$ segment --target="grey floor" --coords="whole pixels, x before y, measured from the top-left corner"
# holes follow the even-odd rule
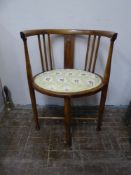
[[[96,131],[96,121],[80,122],[74,122],[72,127],[73,137],[73,142],[71,147],[64,145],[64,128],[63,121],[40,120],[41,127],[40,131],[36,131],[32,119],[32,114],[31,109],[19,107],[10,112],[4,112],[0,113],[0,119],[1,117],[0,126],[0,175],[61,175],[109,175],[107,174],[114,175],[118,174],[121,175],[131,175],[131,147],[129,143],[129,138],[128,131],[127,127],[123,124],[122,120],[125,115],[126,109],[116,109],[111,107],[106,109],[104,118],[103,127],[101,132]],[[52,108],[39,109],[40,116],[63,116],[63,108],[50,107]],[[94,115],[97,111],[93,108],[74,108],[71,116],[88,115],[86,114]]]

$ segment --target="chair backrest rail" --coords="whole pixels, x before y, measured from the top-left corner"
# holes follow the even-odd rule
[[[52,54],[51,45],[51,41],[50,34],[48,34],[48,42],[49,54],[50,67],[51,71],[53,67],[52,62]]]
[[[92,48],[91,49],[90,61],[88,71],[91,71],[91,67],[93,58],[94,51],[96,38],[96,34],[95,36],[93,36]]]
[[[99,48],[100,42],[100,40],[101,36],[98,36],[97,43],[96,44],[96,48],[94,57],[94,61],[92,69],[92,71],[94,74],[96,62]]]
[[[44,64],[43,60],[44,60],[42,51],[41,40],[40,35],[38,35],[38,42],[40,55],[41,60],[42,70],[45,71]]]
[[[47,56],[47,52],[46,43],[45,34],[42,35],[43,39],[43,47],[45,59],[45,63],[46,71],[50,70],[49,69],[48,60]]]
[[[88,69],[87,68],[88,60],[89,51],[90,45],[91,35],[88,36],[87,46],[86,55],[85,62],[85,66],[84,70]]]
[[[41,62],[43,72],[46,71],[51,70],[52,68],[52,55],[51,46],[51,42],[50,35],[49,34],[45,35],[47,34],[42,34],[42,37],[39,33],[39,35],[36,36],[38,36],[38,40],[39,50]],[[46,42],[46,38],[47,36],[47,40]],[[48,51],[48,55],[47,53]]]
[[[99,47],[100,43],[100,40],[101,36],[97,36],[95,35],[93,36],[89,35],[87,43],[87,47],[86,54],[84,70],[89,70],[87,71],[93,72],[95,71],[95,67],[98,54]],[[91,42],[91,38],[93,38],[92,44]],[[90,51],[90,56],[89,54]]]
[[[64,35],[64,68],[73,68],[74,64],[74,36],[70,35]]]

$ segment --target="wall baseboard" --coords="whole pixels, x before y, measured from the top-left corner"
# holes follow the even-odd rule
[[[116,109],[127,109],[129,105],[105,105],[105,108],[109,109],[107,108]],[[61,105],[37,105],[38,109],[41,108],[63,108],[63,106]],[[96,109],[94,108],[98,109],[99,107],[99,105],[97,105],[93,106],[93,105],[86,106],[80,105],[82,106],[78,105],[74,106],[76,105],[72,106],[72,108],[84,108],[82,109],[86,108],[85,109],[87,108],[91,108]],[[32,109],[31,104],[22,105],[18,104],[15,104],[15,108],[18,109],[22,109],[20,108],[27,109]]]

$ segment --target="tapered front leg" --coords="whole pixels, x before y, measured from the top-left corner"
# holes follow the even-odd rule
[[[66,142],[69,146],[70,145],[72,144],[71,129],[71,102],[69,97],[65,97],[64,100],[64,118],[65,130],[65,134]]]
[[[30,94],[32,106],[32,109],[33,113],[36,126],[36,129],[39,130],[40,128],[38,117],[37,107],[36,103],[36,99],[34,90],[31,86],[29,89],[30,90]]]
[[[108,85],[107,87],[106,85],[102,91],[101,96],[99,109],[98,116],[97,130],[100,131],[101,129],[103,118],[103,116],[105,105],[107,94]]]

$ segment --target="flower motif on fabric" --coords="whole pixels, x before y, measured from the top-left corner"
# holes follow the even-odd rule
[[[60,75],[62,73],[60,72],[56,72],[56,75]]]
[[[51,87],[50,85],[49,90],[55,90],[55,89],[52,85]]]
[[[73,72],[69,70],[70,71],[65,72],[65,75],[63,76],[72,76],[73,74]]]
[[[45,80],[49,82],[52,80],[51,77],[46,77]]]
[[[67,93],[68,92],[70,91],[70,87],[66,86],[65,85],[64,89]]]
[[[74,82],[78,84],[80,82],[79,79],[75,79]]]
[[[59,78],[60,83],[61,82],[64,82],[66,80],[63,78]]]
[[[68,75],[71,76],[72,74],[72,72],[69,72]]]
[[[83,73],[79,75],[84,76],[87,74]]]
[[[88,81],[91,86],[93,86],[93,81]]]

